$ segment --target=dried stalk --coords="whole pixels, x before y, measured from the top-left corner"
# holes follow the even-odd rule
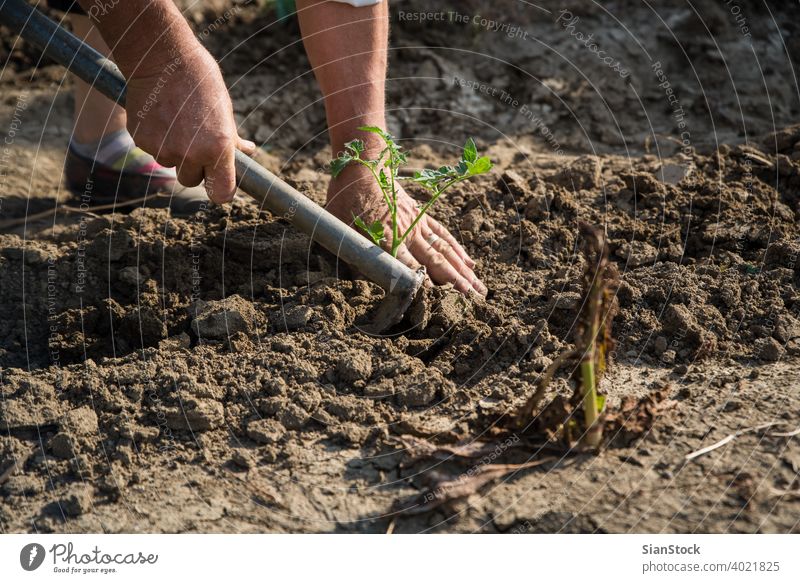
[[[575,349],[562,352],[542,374],[534,392],[516,414],[515,421],[517,427],[523,427],[531,423],[548,386],[559,369],[568,362],[577,360],[573,378],[577,386],[575,400],[580,401],[584,415],[584,431],[582,445],[596,450],[602,439],[602,427],[601,416],[605,400],[598,392],[599,381],[607,368],[607,357],[613,345],[611,334],[611,322],[616,310],[613,293],[617,280],[616,267],[608,260],[608,251],[603,231],[586,223],[579,225],[586,267],[583,276],[583,302],[576,329]]]
[[[599,419],[605,399],[598,394],[599,381],[606,369],[607,363],[606,359],[613,342],[610,331],[610,321],[614,314],[612,290],[616,283],[616,272],[608,257],[608,249],[604,234],[601,230],[586,223],[579,224],[586,267],[583,276],[584,299],[576,332],[576,349],[581,355],[577,381],[584,415],[585,432],[582,440],[583,444],[591,448],[598,448],[602,439],[602,426]]]
[[[18,218],[0,221],[0,229],[6,229],[15,227],[41,219],[48,218],[52,216],[54,220],[59,212],[65,213],[84,214],[96,218],[100,217],[95,213],[136,205],[157,198],[166,198],[172,196],[167,193],[155,193],[146,196],[119,202],[109,203],[83,208],[66,205],[56,206],[50,209]]]

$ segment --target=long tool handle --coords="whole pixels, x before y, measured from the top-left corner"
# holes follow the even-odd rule
[[[399,318],[422,284],[422,274],[413,271],[386,252],[369,242],[348,226],[242,152],[236,150],[235,165],[239,187],[262,204],[268,210],[293,224],[298,229],[365,275],[399,300]],[[125,105],[126,81],[116,65],[23,0],[0,0],[0,20],[27,41],[40,49],[46,56],[55,61],[117,103]]]

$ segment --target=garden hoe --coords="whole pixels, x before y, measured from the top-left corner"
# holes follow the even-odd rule
[[[399,322],[423,285],[424,273],[411,270],[389,254],[367,240],[330,213],[303,195],[242,152],[236,151],[235,160],[236,174],[239,188],[258,201],[267,210],[286,219],[312,239],[353,267],[385,290],[385,297],[365,331],[374,334],[380,333]],[[0,0],[0,21],[52,59],[117,103],[125,105],[126,82],[118,68],[109,60],[23,0]]]

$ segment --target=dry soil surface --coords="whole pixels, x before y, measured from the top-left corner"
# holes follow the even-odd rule
[[[723,2],[697,2],[656,11],[632,0],[577,7],[552,3],[447,3],[394,2],[389,92],[390,128],[402,139],[414,167],[432,167],[452,159],[469,134],[496,163],[493,173],[448,193],[434,211],[479,262],[477,270],[491,292],[485,300],[463,298],[446,289],[433,290],[407,320],[383,338],[361,331],[384,293],[248,199],[179,220],[158,209],[70,215],[61,172],[71,121],[70,79],[4,35],[0,84],[2,144],[0,259],[0,530],[7,532],[630,532],[797,532],[800,518],[800,443],[790,434],[800,426],[800,135],[795,62],[798,56],[797,9],[780,3],[739,0],[737,13]],[[505,451],[468,464],[452,458],[409,460],[397,437],[412,435],[445,445],[485,437],[488,420],[513,413],[530,394],[542,371],[573,342],[583,265],[577,246],[578,221],[604,226],[619,275],[615,362],[602,384],[611,405],[668,388],[672,406],[646,431],[609,442],[598,455],[558,453],[551,462],[495,480],[467,500],[423,513],[397,513],[410,498],[444,475],[472,474],[482,464],[538,458],[540,451]],[[244,134],[263,146],[258,158],[319,203],[325,199],[327,150],[322,106],[293,19],[278,23],[270,9],[222,4],[219,12],[190,13],[200,37],[221,60]],[[684,456],[733,435],[729,443],[687,462]],[[547,396],[570,393],[566,377],[558,376]],[[420,23],[420,8],[446,15]]]

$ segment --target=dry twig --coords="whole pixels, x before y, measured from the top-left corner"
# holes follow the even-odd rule
[[[742,435],[758,431],[780,424],[779,422],[769,422],[761,425],[740,430],[727,436],[721,440],[713,444],[686,455],[684,460],[690,461],[717,449],[729,443]],[[774,436],[782,436],[779,434],[770,434]]]

